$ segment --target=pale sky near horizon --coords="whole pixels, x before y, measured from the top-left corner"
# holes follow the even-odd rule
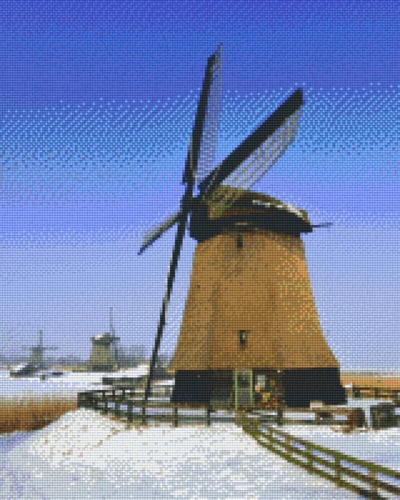
[[[273,2],[239,1],[136,1],[44,2],[4,0],[0,6],[0,72],[1,167],[0,284],[0,336],[6,354],[36,340],[38,330],[43,328],[46,343],[59,346],[59,354],[89,355],[91,336],[107,330],[109,306],[114,308],[115,328],[123,344],[153,344],[174,234],[172,230],[142,256],[136,256],[143,233],[177,209],[182,191],[181,178],[207,57],[223,42],[223,98],[217,160],[229,153],[297,87],[303,87],[305,101],[297,140],[254,190],[267,193],[308,211],[313,223],[332,221],[333,226],[303,237],[314,294],[325,336],[344,368],[398,368],[400,309],[399,305],[400,261],[399,143],[400,133],[400,6],[394,1]],[[180,263],[162,350],[173,351],[190,277],[191,259],[195,244],[187,236]]]

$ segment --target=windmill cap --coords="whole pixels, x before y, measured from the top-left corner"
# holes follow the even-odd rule
[[[236,213],[238,209],[243,208],[252,209],[274,209],[280,211],[285,211],[310,224],[307,212],[294,206],[267,195],[228,186],[219,186],[210,198],[206,202],[208,209],[210,219],[215,219],[221,217],[228,217]],[[225,200],[231,200],[233,197],[235,201],[226,209],[224,210]]]

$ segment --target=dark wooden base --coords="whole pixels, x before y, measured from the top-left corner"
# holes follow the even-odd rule
[[[346,393],[340,382],[339,368],[316,368],[300,370],[285,370],[281,372],[276,372],[276,377],[279,382],[282,401],[286,407],[304,408],[309,406],[311,401],[320,401],[326,405],[346,404]],[[177,371],[175,375],[175,385],[171,400],[174,403],[195,403],[210,404],[215,400],[234,405],[234,384],[232,371],[219,372],[210,370],[200,371]],[[254,373],[261,373],[263,370],[254,370]]]

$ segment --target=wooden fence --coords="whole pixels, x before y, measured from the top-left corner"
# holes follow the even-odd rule
[[[309,472],[314,473],[334,482],[337,486],[345,488],[362,495],[367,498],[386,498],[379,493],[380,489],[400,497],[400,472],[332,450],[293,436],[274,427],[264,425],[259,421],[249,417],[242,413],[241,420],[243,430],[251,435],[261,445],[291,462],[304,468]],[[351,480],[357,480],[357,484]]]
[[[88,408],[107,413],[111,413],[120,418],[126,418],[127,422],[139,421],[144,424],[149,420],[156,421],[171,422],[176,428],[179,423],[190,423],[203,422],[210,426],[212,420],[220,422],[229,421],[233,421],[235,415],[217,415],[210,405],[199,404],[197,405],[175,404],[159,399],[151,399],[145,404],[140,393],[134,389],[111,389],[109,390],[100,390],[78,393],[78,408]]]
[[[225,405],[169,403],[169,388],[160,387],[153,389],[151,398],[144,404],[143,399],[144,391],[136,388],[118,388],[95,390],[78,393],[78,407],[89,408],[107,413],[113,413],[119,417],[126,418],[130,421],[140,418],[144,424],[147,418],[155,420],[173,421],[176,426],[179,420],[184,421],[197,420],[205,418],[206,424],[210,423],[212,418],[219,421],[230,421],[234,420],[233,408]],[[245,411],[253,411],[259,420],[266,422],[275,422],[282,424],[298,423],[324,425],[337,425],[350,429],[363,426],[365,421],[365,415],[363,409],[325,406],[312,408],[260,408],[252,406]],[[231,416],[220,416],[219,411],[232,412]]]

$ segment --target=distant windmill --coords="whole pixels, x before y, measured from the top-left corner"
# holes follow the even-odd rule
[[[41,329],[39,332],[39,340],[37,345],[29,346],[23,346],[24,349],[29,349],[31,352],[30,356],[27,362],[15,368],[10,370],[10,377],[22,377],[34,375],[37,372],[45,368],[44,363],[44,350],[56,350],[58,347],[45,347],[43,344],[43,333]]]
[[[120,338],[115,336],[112,314],[112,307],[110,310],[110,332],[108,332],[91,337],[92,349],[88,365],[88,370],[97,372],[102,371],[106,372],[115,371],[118,369],[117,344]]]
[[[41,329],[39,332],[39,340],[37,345],[31,346],[24,346],[22,347],[31,351],[30,358],[29,356],[28,364],[34,366],[39,370],[44,368],[44,350],[56,350],[59,348],[50,346],[46,347],[43,344],[43,332]]]
[[[256,387],[268,396],[275,392],[290,406],[307,406],[312,399],[331,404],[345,403],[345,393],[340,384],[339,365],[324,339],[314,303],[300,233],[313,231],[306,212],[268,196],[248,191],[280,158],[295,138],[303,99],[301,88],[297,90],[265,121],[213,170],[220,111],[221,75],[221,45],[208,61],[183,176],[186,189],[180,204],[180,210],[145,237],[140,254],[175,223],[178,227],[170,265],[144,399],[149,397],[159,348],[166,320],[167,310],[188,218],[190,214],[190,235],[198,241],[195,253],[191,281],[179,338],[172,365],[176,372],[173,402],[206,402],[234,399],[236,406],[252,404]],[[199,194],[194,195],[195,186]]]

